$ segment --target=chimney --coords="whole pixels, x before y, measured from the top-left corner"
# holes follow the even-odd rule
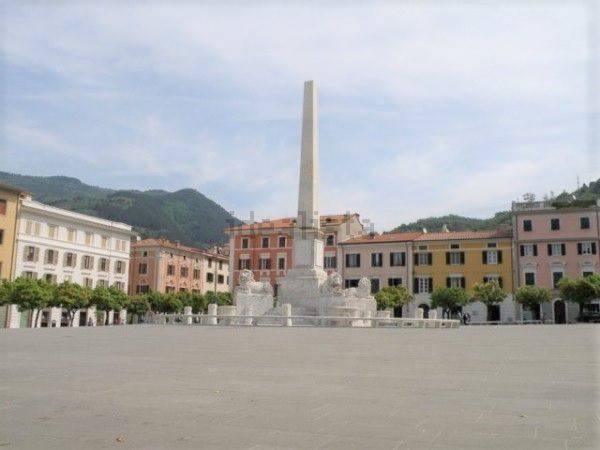
[[[427,228],[423,227],[422,229],[422,233],[426,234],[427,232],[428,234]]]

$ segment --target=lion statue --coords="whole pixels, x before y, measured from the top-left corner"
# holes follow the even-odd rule
[[[239,279],[239,284],[236,288],[236,292],[251,294],[266,294],[273,295],[273,288],[269,282],[258,282],[254,281],[254,276],[252,271],[245,269],[241,271]]]
[[[334,272],[328,276],[325,282],[320,288],[320,293],[323,295],[332,296],[338,296],[343,294],[342,281],[342,277],[338,273]]]
[[[357,296],[361,298],[367,298],[371,296],[371,281],[367,278],[362,277],[359,281],[357,289]]]

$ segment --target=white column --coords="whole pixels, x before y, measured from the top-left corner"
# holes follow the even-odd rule
[[[211,325],[216,325],[217,323],[217,317],[216,319],[217,311],[217,304],[212,303],[208,305],[208,316],[209,316],[208,320],[208,324]]]

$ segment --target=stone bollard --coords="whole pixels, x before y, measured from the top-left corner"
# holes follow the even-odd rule
[[[120,312],[119,316],[120,320],[120,324],[125,325],[127,324],[127,309],[122,309]]]
[[[417,308],[415,312],[415,318],[418,319],[423,319],[424,315],[424,311],[423,308]]]
[[[244,325],[250,326],[253,325],[253,310],[251,306],[249,306],[246,308],[245,315],[247,316],[249,316],[244,319]]]
[[[217,325],[217,317],[216,319],[217,311],[217,304],[212,303],[208,305],[208,325]]]
[[[282,314],[284,317],[283,322],[283,326],[287,326],[288,327],[292,326],[292,321],[291,317],[292,313],[292,308],[291,304],[287,303],[282,305]]]
[[[221,305],[223,306],[218,306],[217,311],[218,315],[221,316],[219,323],[223,325],[235,325],[239,323],[236,317],[237,313],[237,308],[233,305]]]
[[[437,310],[433,309],[432,308],[429,312],[429,319],[437,319]]]
[[[185,322],[187,325],[191,325],[192,323],[192,307],[190,306],[185,306],[184,309]]]

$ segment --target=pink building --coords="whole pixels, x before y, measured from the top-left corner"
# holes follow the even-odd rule
[[[546,287],[554,290],[554,299],[551,304],[544,305],[540,313],[544,319],[552,320],[556,323],[574,322],[578,314],[578,305],[566,304],[558,297],[557,284],[563,277],[576,278],[600,272],[600,207],[596,205],[588,207],[570,208],[554,208],[551,201],[512,204],[513,220],[513,249],[515,286],[534,285]],[[530,314],[537,318],[537,311]]]

